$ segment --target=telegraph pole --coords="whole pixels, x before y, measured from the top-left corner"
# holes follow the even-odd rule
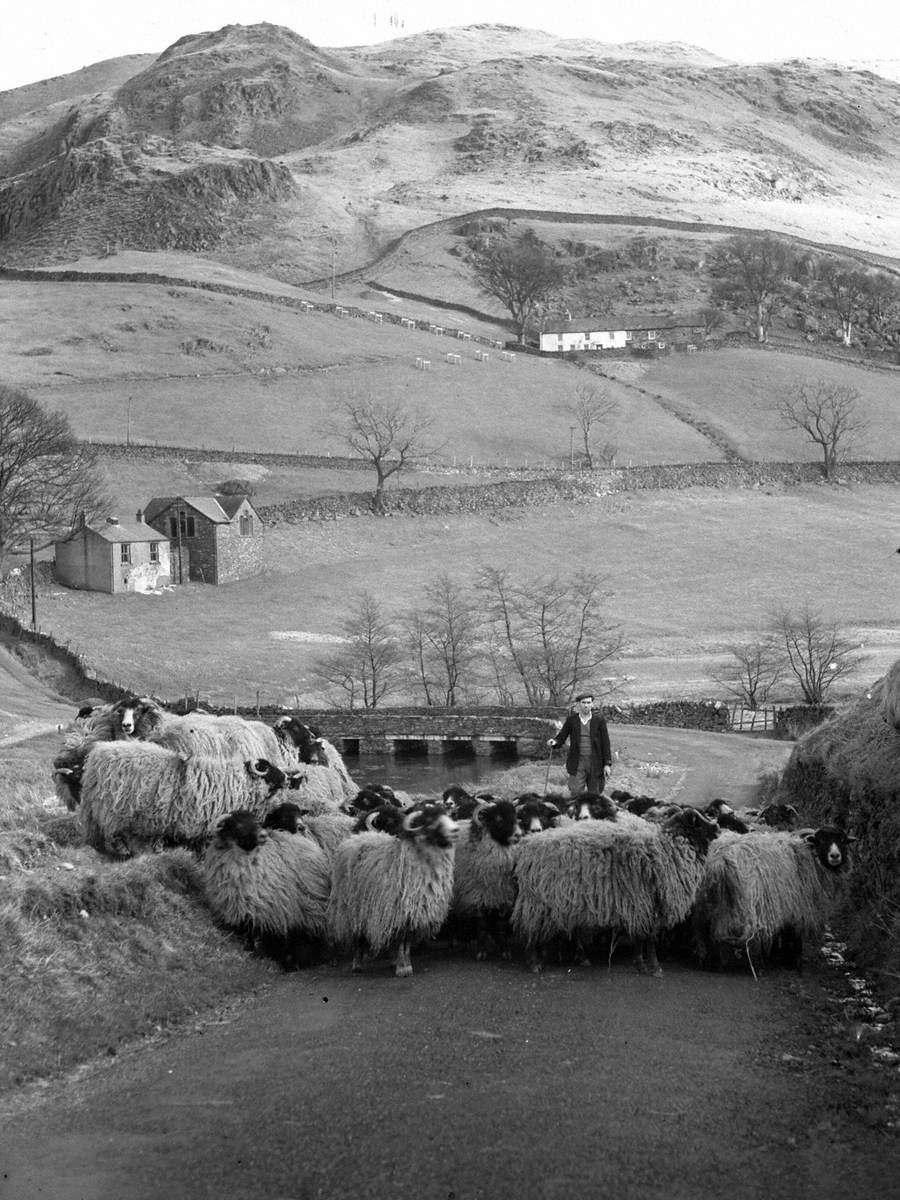
[[[30,544],[30,580],[31,602],[31,623],[33,632],[37,632],[36,609],[35,580],[34,541],[32,536],[29,540]]]

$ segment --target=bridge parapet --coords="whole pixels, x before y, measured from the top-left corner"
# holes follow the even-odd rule
[[[478,755],[490,755],[500,752],[521,757],[535,757],[545,753],[547,739],[558,730],[560,722],[545,717],[516,715],[479,714],[442,710],[424,713],[395,713],[377,710],[373,712],[322,711],[297,714],[345,753],[388,753],[415,749],[434,755],[466,745]]]

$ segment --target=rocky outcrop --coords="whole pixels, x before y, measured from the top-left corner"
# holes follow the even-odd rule
[[[204,249],[217,245],[226,233],[226,225],[254,206],[287,200],[296,192],[291,172],[283,165],[245,155],[214,158],[209,147],[200,162],[184,164],[185,150],[163,139],[134,136],[117,140],[104,136],[73,146],[45,165],[16,177],[0,189],[0,236],[8,252],[18,243],[39,241],[44,227],[57,222],[67,230],[68,240],[83,244],[114,243],[141,249]],[[79,136],[73,124],[73,141]]]

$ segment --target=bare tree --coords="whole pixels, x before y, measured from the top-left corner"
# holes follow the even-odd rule
[[[376,486],[373,501],[375,512],[384,513],[384,488],[388,479],[425,456],[436,452],[437,448],[429,439],[433,422],[428,415],[413,413],[400,402],[384,402],[368,397],[346,399],[341,406],[344,423],[344,438],[350,448],[373,465],[376,475]]]
[[[737,643],[727,647],[732,661],[720,670],[713,673],[712,677],[748,708],[755,709],[765,704],[774,687],[784,676],[786,669],[783,649],[769,636],[747,643]]]
[[[596,428],[606,422],[617,410],[617,404],[604,388],[588,383],[578,383],[574,390],[574,399],[558,404],[556,409],[568,416],[579,431],[583,450],[584,464],[588,470],[593,470],[594,466],[593,440]]]
[[[619,626],[604,619],[602,604],[608,597],[603,579],[595,572],[579,571],[567,578],[555,575],[516,581],[506,567],[482,567],[476,576],[476,586],[484,598],[485,616],[529,704],[564,704],[575,686],[593,675],[599,667],[620,652],[623,641]]]
[[[566,271],[552,250],[537,238],[533,232],[526,230],[513,239],[502,239],[494,241],[476,253],[472,261],[473,272],[484,293],[499,299],[512,316],[518,342],[524,344],[526,331],[536,311],[549,302],[565,281]]]
[[[406,626],[417,685],[423,689],[427,705],[438,703],[452,708],[460,701],[462,691],[471,680],[470,671],[477,658],[480,618],[474,595],[447,573],[441,573],[425,588],[426,606],[410,614]]]
[[[377,599],[370,592],[362,591],[340,625],[345,642],[338,649],[323,657],[315,664],[314,673],[321,681],[342,693],[349,708],[375,709],[397,687],[402,652],[394,625]]]
[[[0,384],[0,564],[9,553],[22,548],[32,536],[51,537],[73,528],[81,512],[90,520],[109,507],[109,502],[93,449],[77,440],[64,414],[48,411],[22,391]]]
[[[823,704],[827,694],[836,682],[852,672],[861,660],[861,656],[854,653],[857,647],[847,638],[836,622],[827,620],[807,605],[795,611],[787,607],[778,608],[772,615],[772,635],[784,658],[786,672],[793,674],[799,685],[805,703],[815,705]]]
[[[788,250],[783,242],[770,235],[740,234],[726,239],[717,255],[717,262],[727,276],[718,289],[723,295],[741,296],[751,304],[755,312],[758,341],[763,344],[767,339],[775,304],[780,294],[789,263]]]
[[[787,428],[796,428],[805,433],[812,442],[819,446],[823,454],[825,478],[832,479],[842,458],[846,457],[852,446],[854,436],[865,430],[866,424],[856,410],[861,395],[854,387],[819,378],[801,381],[793,391],[785,393],[775,408]]]

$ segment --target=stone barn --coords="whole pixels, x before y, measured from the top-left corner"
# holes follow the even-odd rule
[[[55,572],[58,583],[73,588],[112,593],[148,591],[171,583],[169,543],[156,529],[139,519],[125,524],[111,515],[105,521],[88,523],[83,518],[68,536],[55,542]]]
[[[157,497],[150,500],[145,510],[137,516],[169,540],[171,549],[173,583],[200,582],[220,584],[254,576],[263,570],[263,522],[246,495],[220,495],[207,496]]]

